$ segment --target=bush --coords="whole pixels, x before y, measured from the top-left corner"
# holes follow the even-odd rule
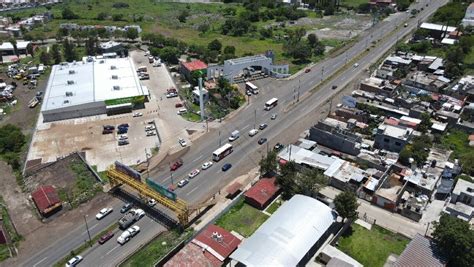
[[[80,17],[74,13],[69,7],[65,7],[67,8],[63,9],[62,14],[62,18],[66,20],[78,19]]]
[[[116,9],[123,8],[129,8],[129,4],[121,2],[116,2],[118,3],[115,3],[111,6],[114,8],[118,8]]]

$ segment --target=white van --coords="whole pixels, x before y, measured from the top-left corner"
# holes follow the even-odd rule
[[[130,232],[128,230],[124,231],[117,239],[117,242],[121,245],[122,245],[129,241],[131,236]]]
[[[238,130],[236,130],[232,132],[230,137],[227,139],[232,142],[233,141],[234,141],[239,138],[240,134]]]
[[[183,108],[181,110],[180,108],[177,112],[178,115],[183,115],[181,114],[187,113],[187,109]]]
[[[258,130],[257,129],[253,129],[249,131],[249,136],[251,137],[255,136],[258,132]]]

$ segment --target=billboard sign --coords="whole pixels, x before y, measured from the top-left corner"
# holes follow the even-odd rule
[[[140,182],[141,182],[141,174],[135,170],[128,166],[117,161],[115,161],[115,168],[116,170],[129,176]]]
[[[176,201],[177,197],[176,194],[170,191],[161,185],[147,178],[146,180],[146,184],[161,195],[165,197],[174,201]]]

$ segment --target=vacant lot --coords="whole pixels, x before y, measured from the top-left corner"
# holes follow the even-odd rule
[[[268,219],[267,215],[245,203],[243,199],[238,203],[225,214],[220,218],[216,221],[216,225],[220,226],[225,229],[229,231],[235,231],[245,237],[251,236],[258,228],[262,224]]]
[[[341,238],[339,241],[339,248],[365,266],[376,267],[382,267],[384,264],[388,256],[392,253],[400,255],[410,240],[398,234],[393,233],[378,226],[374,225],[370,231],[356,224],[353,224]]]

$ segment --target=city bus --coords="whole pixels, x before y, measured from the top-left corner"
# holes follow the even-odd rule
[[[215,162],[219,161],[223,158],[230,154],[233,150],[233,146],[230,144],[228,143],[213,152],[212,157]]]
[[[278,103],[278,99],[277,98],[273,98],[271,99],[265,103],[265,110],[269,110],[275,107]]]
[[[259,90],[257,86],[250,82],[246,82],[245,85],[245,87],[247,91],[251,91],[254,94],[258,94],[258,90]]]

